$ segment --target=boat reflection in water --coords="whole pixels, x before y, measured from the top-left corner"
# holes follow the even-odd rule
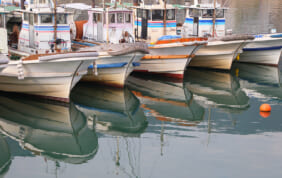
[[[98,147],[98,140],[95,131],[89,128],[87,124],[86,119],[83,114],[78,111],[74,106],[72,102],[68,105],[53,104],[30,98],[19,96],[10,96],[7,94],[0,94],[0,131],[20,144],[22,148],[30,151],[34,154],[43,156],[48,159],[56,161],[62,161],[67,163],[78,164],[83,163],[93,158],[97,151]]]
[[[96,131],[114,135],[133,136],[139,135],[139,134],[144,132],[144,131],[147,126],[147,122],[143,110],[140,106],[140,102],[126,87],[122,89],[106,87],[94,85],[83,83],[79,83],[74,89],[71,94],[71,97],[75,103],[76,107],[82,112],[84,113],[89,120],[93,120],[96,125]]]
[[[184,86],[193,93],[194,99],[205,108],[220,108],[225,111],[229,113],[230,112],[239,112],[245,110],[249,107],[249,98],[241,88],[239,82],[237,78],[232,76],[230,73],[220,72],[212,70],[201,70],[190,68],[186,71],[184,81]]]
[[[188,90],[184,90],[182,80],[171,79],[167,78],[153,76],[139,75],[133,75],[128,78],[128,83],[129,87],[135,95],[139,98],[143,108],[152,116],[158,120],[172,122],[176,123],[183,126],[193,126],[199,124],[203,119],[204,113],[204,109],[200,106],[193,100],[193,96]]]
[[[241,86],[248,95],[250,97],[257,98],[264,101],[271,101],[276,100],[281,103],[282,95],[282,88],[280,78],[280,72],[279,68],[271,66],[260,65],[250,64],[236,63],[232,69],[233,73],[240,78],[240,84]]]
[[[1,149],[0,154],[0,177],[4,176],[8,170],[10,166],[11,162],[11,155],[9,147],[5,139],[1,134],[0,137],[0,151]]]

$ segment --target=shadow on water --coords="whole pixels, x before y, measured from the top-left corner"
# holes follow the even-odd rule
[[[113,135],[132,136],[137,136],[144,132],[148,124],[145,117],[143,109],[140,107],[140,103],[133,93],[129,91],[126,86],[124,89],[114,88],[99,86],[87,83],[80,83],[72,90],[71,97],[75,103],[76,107],[89,119],[87,120],[92,120],[95,124],[97,132],[105,133]]]
[[[72,102],[68,105],[60,105],[46,102],[25,96],[10,95],[10,94],[1,93],[0,98],[0,132],[12,139],[18,142],[22,149],[28,150],[34,154],[43,156],[45,159],[50,160],[74,164],[79,164],[84,163],[94,157],[98,148],[98,140],[95,131],[89,128],[84,115],[77,110]]]

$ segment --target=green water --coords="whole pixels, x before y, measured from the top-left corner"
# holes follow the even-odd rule
[[[0,94],[0,177],[86,177],[122,177],[163,177],[167,178],[176,177],[212,177],[216,178],[237,177],[266,177],[277,178],[282,176],[282,116],[282,84],[281,79],[282,65],[278,68],[258,65],[235,64],[231,72],[222,72],[192,69],[188,69],[185,74],[184,82],[156,77],[134,75],[129,78],[127,87],[123,90],[102,87],[81,83],[76,86],[71,95],[71,103],[66,105],[29,98],[25,96],[12,96],[5,94]],[[262,117],[259,111],[259,106],[263,103],[269,103],[272,108],[270,115]]]

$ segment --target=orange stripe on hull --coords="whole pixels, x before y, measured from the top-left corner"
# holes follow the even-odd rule
[[[207,41],[207,38],[203,37],[197,37],[193,38],[180,38],[176,39],[162,40],[157,41],[155,44],[163,44],[176,43],[181,42],[179,43],[183,42],[187,42],[200,41]]]
[[[142,59],[142,60],[145,59],[143,60],[150,59],[171,59],[186,58],[192,58],[196,55],[153,55],[155,56],[151,55],[145,55]]]

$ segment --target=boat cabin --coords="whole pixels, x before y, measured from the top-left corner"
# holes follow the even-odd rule
[[[136,7],[135,12],[135,17],[136,17],[134,26],[135,36],[136,39],[143,39],[148,41],[149,42],[156,42],[158,38],[164,35],[176,35],[176,8],[169,4],[166,5],[166,9],[163,3],[159,4],[149,5],[145,5]],[[164,18],[164,14],[166,14],[166,18]]]
[[[134,41],[133,34],[133,14],[132,10],[122,7],[114,8],[112,7],[104,9],[102,8],[91,8],[88,12],[88,22],[83,25],[83,39],[87,40],[91,40],[101,42],[119,43],[123,39],[129,35],[132,37],[131,41],[127,41],[131,43],[133,39]]]
[[[9,13],[5,11],[3,7],[2,9],[0,6],[0,34],[1,38],[0,43],[0,53],[4,54],[8,54],[8,50],[7,37],[6,22],[5,24],[6,20],[6,13]]]
[[[221,8],[219,4],[217,4],[215,9],[213,5],[214,4],[198,4],[191,6],[187,7],[186,14],[185,23],[183,24],[182,33],[183,36],[196,36],[203,37],[212,36],[213,32],[213,22],[214,8],[215,10],[216,14],[215,25],[215,32],[214,36],[220,37],[221,36],[225,36],[225,14],[226,8]]]
[[[68,20],[68,15],[71,13],[66,12],[63,8],[57,7],[56,10],[56,18],[55,13],[54,8],[44,6],[44,4],[39,6],[31,6],[25,10],[21,10],[22,14],[22,25],[21,30],[19,36],[18,45],[18,49],[22,51],[35,54],[37,53],[39,54],[53,52],[55,49],[55,42],[58,50],[63,50],[67,51],[71,50],[70,30],[70,26]],[[55,24],[55,19],[57,20]]]

